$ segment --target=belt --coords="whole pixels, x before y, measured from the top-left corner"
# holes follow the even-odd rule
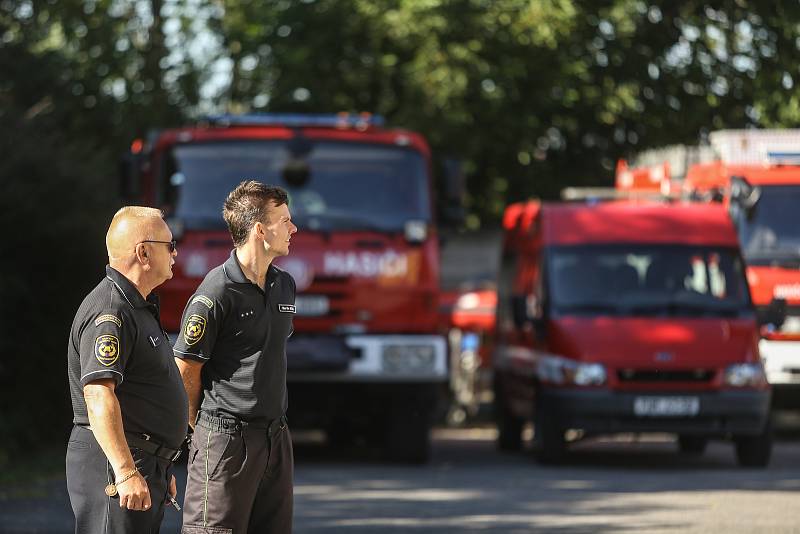
[[[141,433],[125,432],[126,440],[129,446],[141,449],[143,451],[154,456],[174,462],[180,457],[182,450],[181,446],[177,449],[170,448],[153,440],[149,434]]]
[[[288,422],[286,414],[274,419],[267,424],[261,423],[252,423],[231,417],[217,417],[202,411],[197,415],[197,424],[198,424],[210,430],[229,434],[243,431],[245,429],[258,430],[267,432],[268,438],[276,434],[287,426]]]

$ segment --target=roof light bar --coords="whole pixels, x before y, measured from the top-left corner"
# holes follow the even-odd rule
[[[346,129],[352,128],[362,130],[372,127],[383,127],[385,123],[383,116],[366,113],[310,114],[288,113],[264,113],[262,114],[226,114],[207,116],[201,119],[215,126],[275,126],[298,127],[320,127]]]

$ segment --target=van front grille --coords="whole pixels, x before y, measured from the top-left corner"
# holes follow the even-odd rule
[[[617,371],[617,375],[620,382],[630,383],[633,382],[647,382],[654,383],[665,382],[702,383],[708,382],[712,380],[715,374],[714,370],[706,369],[676,370],[630,369],[622,369]]]

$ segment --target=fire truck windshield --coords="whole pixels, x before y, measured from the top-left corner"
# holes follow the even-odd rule
[[[411,148],[374,144],[325,141],[312,141],[310,153],[302,155],[302,162],[310,170],[304,183],[285,183],[284,170],[290,160],[297,164],[297,155],[292,156],[285,141],[235,140],[222,142],[178,144],[168,152],[162,173],[163,203],[169,216],[182,220],[186,228],[207,228],[222,227],[221,208],[226,196],[241,180],[252,179],[284,187],[289,193],[293,220],[301,229],[318,231],[361,229],[388,231],[402,230],[407,221],[430,222],[431,214],[427,165],[423,156]]]
[[[731,249],[690,246],[662,245],[603,245],[599,246],[573,246],[555,247],[548,252],[547,273],[550,306],[555,313],[587,315],[670,316],[737,316],[743,313],[752,313],[743,263],[736,251]]]
[[[732,215],[737,226],[744,256],[748,263],[754,265],[776,265],[792,267],[800,267],[800,215],[798,211],[800,204],[800,186],[790,185],[786,186],[760,186],[760,197],[753,207],[747,210],[732,205]]]

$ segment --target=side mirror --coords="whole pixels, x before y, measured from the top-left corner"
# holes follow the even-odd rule
[[[785,321],[787,316],[787,304],[785,299],[779,298],[774,298],[766,308],[759,312],[759,324],[769,330],[779,330]]]
[[[531,325],[537,340],[542,341],[545,337],[547,332],[546,319],[542,317],[531,317],[526,295],[514,295],[511,297],[512,313],[512,317],[514,324],[517,329],[522,329],[527,325]]]
[[[119,163],[119,193],[124,204],[129,204],[136,203],[140,195],[140,184],[142,155],[131,152],[126,152],[121,157]]]
[[[751,184],[744,178],[740,176],[735,176],[731,178],[730,192],[731,202],[731,209],[734,205],[743,210],[748,219],[751,219],[760,198],[761,192],[760,188]]]
[[[442,163],[444,174],[443,178],[444,192],[443,217],[454,226],[460,226],[464,223],[465,217],[464,205],[465,183],[465,179],[462,160],[453,158],[443,158]]]
[[[512,317],[515,328],[520,329],[524,328],[530,321],[527,311],[526,299],[524,295],[511,295]]]

